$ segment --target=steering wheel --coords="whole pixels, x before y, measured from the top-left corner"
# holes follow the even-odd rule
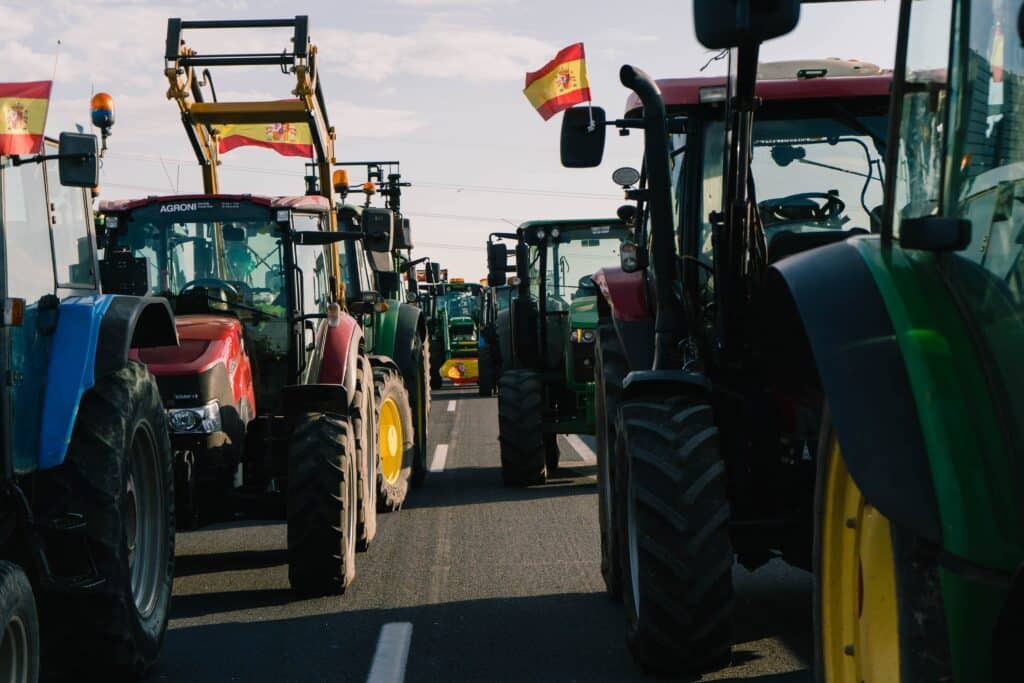
[[[179,290],[179,295],[183,294],[189,290],[200,287],[222,291],[228,293],[237,300],[241,299],[241,294],[236,286],[227,281],[216,278],[198,278],[188,282]]]
[[[791,195],[776,199],[770,199],[759,203],[759,208],[763,214],[777,221],[809,220],[820,221],[826,221],[838,218],[845,210],[845,204],[835,193],[811,192],[805,192]],[[816,200],[823,200],[825,204],[819,205]]]

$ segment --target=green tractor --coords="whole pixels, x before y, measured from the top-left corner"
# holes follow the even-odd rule
[[[479,284],[466,282],[461,278],[451,278],[435,291],[435,342],[439,348],[436,359],[440,364],[433,388],[439,388],[442,380],[447,379],[457,386],[478,381],[479,322],[483,286]]]
[[[508,328],[499,327],[500,345],[510,350],[502,356],[502,371],[499,381],[499,434],[503,482],[508,486],[541,485],[558,466],[559,454],[556,439],[558,434],[594,434],[594,347],[597,323],[597,288],[590,275],[602,266],[619,261],[620,245],[632,239],[632,232],[619,218],[531,221],[521,225],[516,234],[515,261]],[[505,284],[509,267],[507,244],[493,241],[488,243],[488,283],[495,287]]]
[[[381,415],[400,436],[389,449],[380,443],[381,461],[378,476],[378,509],[388,511],[400,508],[410,485],[419,486],[426,477],[429,406],[430,346],[425,315],[416,304],[415,280],[407,275],[413,268],[410,221],[401,214],[401,192],[409,184],[401,180],[399,161],[377,162],[338,162],[337,167],[365,167],[367,180],[356,188],[350,185],[347,170],[335,173],[335,188],[345,201],[353,192],[365,195],[363,205],[344,203],[339,209],[339,229],[350,234],[341,251],[341,267],[347,293],[373,303],[373,312],[361,316],[366,346],[373,367],[377,394],[391,393],[385,386],[399,379],[403,390],[407,395],[412,417],[407,416],[398,397]],[[385,208],[370,207],[372,197],[378,193],[385,198]],[[411,447],[403,445],[411,438]]]

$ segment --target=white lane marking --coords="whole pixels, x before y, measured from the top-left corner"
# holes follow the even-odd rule
[[[596,465],[596,453],[576,434],[563,435],[566,441],[583,461],[585,465]]]
[[[447,408],[447,412],[455,412],[456,408],[456,401],[451,399],[448,403]]]
[[[429,469],[430,472],[443,472],[445,468],[446,460],[448,452],[448,444],[438,444],[435,449],[434,456]]]
[[[366,683],[400,683],[404,680],[413,627],[410,622],[391,622],[382,626],[369,674]]]

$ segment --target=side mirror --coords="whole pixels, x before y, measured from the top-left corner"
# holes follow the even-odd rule
[[[59,135],[58,162],[60,184],[69,187],[84,187],[89,188],[96,187],[99,183],[98,141],[95,135],[64,132]]]
[[[394,237],[394,249],[399,250],[409,250],[413,248],[413,244],[411,239],[410,222],[409,218],[402,218],[400,224],[397,225]]]
[[[507,276],[507,247],[504,243],[490,242],[487,245],[487,253],[488,271],[487,282],[488,286],[500,286],[506,284]]]
[[[395,229],[394,215],[391,210],[379,208],[364,208],[362,213],[361,224],[365,235],[364,244],[368,251],[373,252],[390,254],[394,246],[394,237]]]
[[[738,46],[744,43],[759,43],[788,33],[796,27],[800,14],[800,0],[694,0],[694,22],[697,39],[705,48],[719,50]]]
[[[603,158],[606,116],[604,110],[598,107],[575,107],[565,110],[562,121],[560,152],[562,165],[568,168],[590,168],[599,166]]]

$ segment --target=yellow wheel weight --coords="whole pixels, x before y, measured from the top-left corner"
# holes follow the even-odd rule
[[[894,559],[889,521],[867,502],[846,469],[837,440],[833,436],[829,445],[821,526],[820,592],[822,665],[827,683],[896,683],[900,682],[898,610]]]
[[[381,404],[378,426],[378,445],[380,456],[382,477],[389,483],[395,483],[400,476],[403,464],[404,438],[399,410],[397,405],[393,399],[388,398]]]

